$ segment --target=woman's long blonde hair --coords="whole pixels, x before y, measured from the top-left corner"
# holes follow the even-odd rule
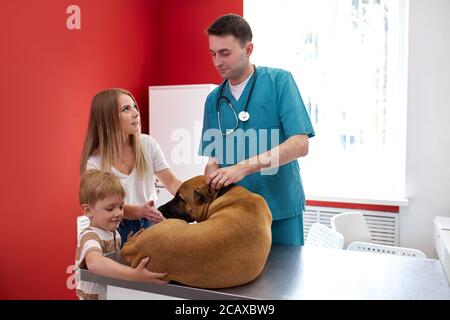
[[[130,92],[126,90],[118,88],[113,88],[102,91],[96,94],[92,100],[91,105],[87,135],[86,135],[80,163],[80,175],[86,171],[87,162],[90,156],[99,154],[101,161],[102,170],[111,171],[111,167],[114,162],[120,158],[120,148],[123,138],[123,133],[121,129],[118,97],[124,94],[129,96],[137,106],[136,101]],[[130,136],[131,144],[135,157],[135,167],[139,175],[143,175],[148,168],[148,165],[141,147],[140,140],[140,134],[139,132]]]

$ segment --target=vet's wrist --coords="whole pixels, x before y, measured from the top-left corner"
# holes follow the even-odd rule
[[[258,170],[255,165],[256,164],[253,164],[247,160],[244,161],[238,164],[240,167],[245,176],[246,176],[254,172],[258,171]]]

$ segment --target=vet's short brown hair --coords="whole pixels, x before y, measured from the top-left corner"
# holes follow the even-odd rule
[[[102,200],[108,197],[116,196],[119,198],[125,198],[126,193],[118,177],[117,177],[112,173],[104,171],[96,170],[87,170],[81,177],[79,191],[79,199],[80,205],[87,204],[91,205],[95,205],[96,201]]]
[[[250,26],[246,20],[241,16],[234,14],[227,14],[220,17],[214,22],[211,24],[207,30],[208,35],[220,36],[233,35],[237,39],[238,39],[242,47],[248,42],[252,42],[252,31]]]

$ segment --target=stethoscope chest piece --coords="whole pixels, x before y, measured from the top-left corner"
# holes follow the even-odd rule
[[[245,122],[249,120],[250,116],[250,114],[249,113],[245,111],[241,111],[238,115],[239,120]]]
[[[221,134],[225,136],[233,133],[237,129],[239,125],[239,121],[245,122],[249,120],[250,116],[249,112],[247,112],[248,106],[256,81],[257,71],[255,66],[253,64],[254,70],[253,82],[252,84],[244,106],[244,110],[237,115],[229,99],[225,96],[223,96],[223,91],[226,84],[228,80],[226,80],[222,83],[220,87],[219,96],[216,103],[217,114],[218,126]],[[235,119],[235,126],[231,129],[227,129],[224,133],[221,126],[220,104],[224,99],[231,110],[233,115]]]

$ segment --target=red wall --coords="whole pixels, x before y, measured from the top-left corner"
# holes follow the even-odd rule
[[[80,213],[77,197],[79,178],[78,172],[80,152],[87,124],[90,100],[98,90],[109,87],[122,87],[130,89],[142,106],[148,105],[147,86],[158,82],[158,62],[157,1],[141,0],[78,0],[74,1],[52,0],[29,1],[21,0],[1,0],[0,5],[2,16],[0,20],[0,65],[1,115],[0,120],[2,185],[2,231],[0,235],[0,299],[62,299],[75,298],[74,291],[66,288],[66,268],[74,262],[76,239],[76,216]],[[66,27],[66,8],[74,2],[81,7],[81,30],[69,31]],[[145,107],[143,117],[147,119]]]
[[[2,231],[0,235],[0,299],[75,299],[74,291],[67,288],[67,267],[73,264],[76,244],[76,216],[80,213],[77,196],[79,179],[78,170],[80,153],[87,124],[90,100],[97,91],[110,87],[122,87],[132,91],[140,105],[143,119],[148,119],[148,102],[147,89],[149,85],[209,83],[221,81],[212,65],[208,51],[207,36],[202,32],[217,16],[230,12],[242,14],[242,0],[223,1],[213,0],[77,0],[73,1],[57,0],[26,1],[22,0],[1,0],[0,5],[2,16],[0,20],[0,111],[1,166],[3,187],[1,194]],[[81,9],[81,30],[69,31],[66,27],[66,7],[76,3]],[[147,122],[143,121],[143,132],[148,132]]]
[[[208,47],[208,38],[205,31],[214,20],[221,15],[229,13],[243,14],[243,0],[192,0],[188,1],[172,0],[163,0],[160,5],[161,15],[162,19],[160,24],[161,30],[160,41],[160,45],[162,49],[159,60],[161,68],[159,76],[160,85],[183,84],[220,83],[222,80],[213,66]]]

